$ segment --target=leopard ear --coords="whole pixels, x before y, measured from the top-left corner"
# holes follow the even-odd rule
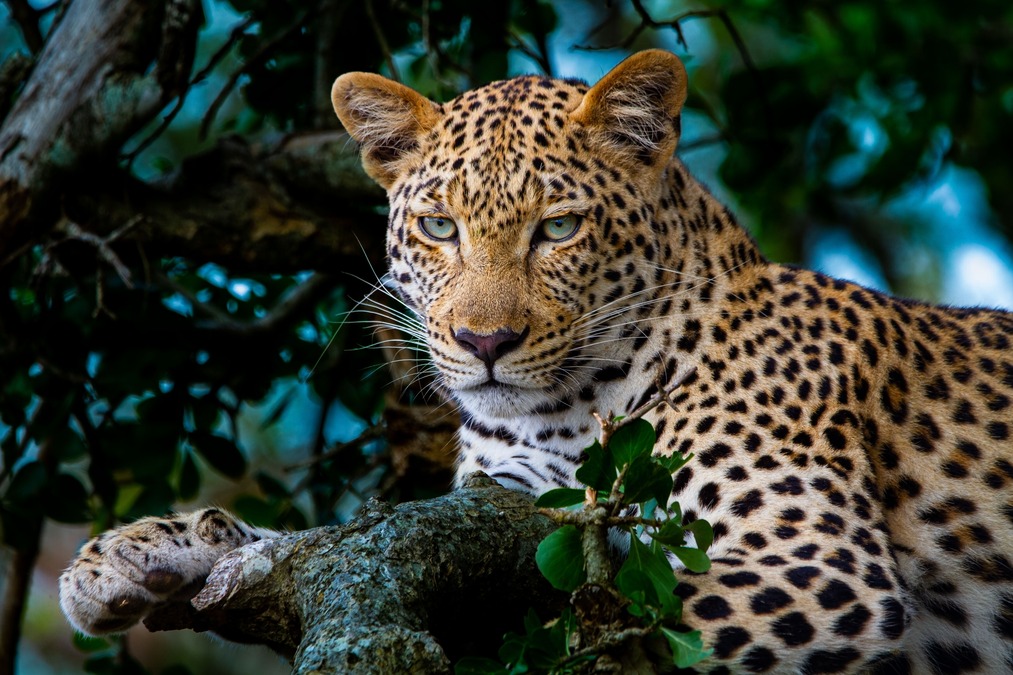
[[[374,180],[385,188],[389,188],[404,168],[403,160],[418,147],[421,137],[436,125],[440,115],[438,106],[417,92],[401,84],[372,73],[352,72],[341,76],[334,82],[331,93],[334,109],[345,129],[361,145],[363,167]]]
[[[680,133],[680,113],[687,96],[687,79],[685,69],[679,58],[667,51],[652,49],[634,54],[620,63],[586,93],[580,105],[571,114],[572,119],[587,128],[593,139],[633,160],[650,166],[667,163],[675,149]]]

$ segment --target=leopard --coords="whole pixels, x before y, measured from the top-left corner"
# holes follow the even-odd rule
[[[442,104],[379,74],[349,73],[337,78],[331,94],[338,119],[358,145],[363,167],[388,195],[387,279],[414,322],[413,335],[424,341],[439,390],[460,409],[458,480],[480,470],[504,486],[535,495],[556,487],[578,487],[574,473],[597,429],[593,414],[627,415],[680,379],[668,402],[643,416],[656,428],[658,454],[694,457],[674,475],[672,497],[681,504],[686,522],[705,517],[713,526],[709,572],[678,571],[684,623],[699,631],[712,653],[696,673],[1013,673],[1013,313],[987,308],[956,308],[903,299],[813,271],[769,261],[726,206],[691,175],[677,155],[688,73],[677,55],[654,48],[624,59],[595,84],[533,75],[492,82]],[[143,519],[88,541],[60,580],[60,601],[73,626],[92,634],[123,630],[179,589],[201,580],[222,553],[276,533],[251,527],[217,507],[179,516]]]

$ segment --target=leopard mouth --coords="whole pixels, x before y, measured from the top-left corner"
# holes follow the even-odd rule
[[[496,380],[493,376],[485,381],[476,385],[470,386],[458,391],[470,393],[480,393],[487,394],[517,389],[520,387]]]

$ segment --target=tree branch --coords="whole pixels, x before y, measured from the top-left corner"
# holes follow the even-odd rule
[[[354,147],[344,133],[326,132],[288,138],[279,147],[251,147],[236,137],[223,139],[213,150],[185,161],[174,180],[164,185],[148,185],[121,173],[118,183],[107,176],[92,185],[83,183],[65,197],[64,208],[72,220],[100,237],[133,218],[141,219],[131,231],[120,238],[122,256],[138,255],[121,244],[140,244],[147,257],[182,256],[198,261],[216,262],[237,271],[254,270],[260,273],[283,273],[311,269],[371,276],[368,260],[381,261],[386,222],[376,209],[385,203],[384,193],[363,174]]]
[[[314,529],[240,548],[219,561],[203,589],[189,604],[166,605],[144,620],[150,630],[181,629],[212,630],[234,641],[264,643],[293,658],[295,673],[450,673],[450,662],[474,649],[473,636],[462,635],[460,616],[472,611],[483,619],[477,627],[498,641],[511,615],[532,605],[544,613],[566,602],[566,596],[551,589],[534,566],[535,547],[556,526],[536,512],[527,496],[504,489],[480,473],[467,480],[463,489],[437,499],[403,504],[395,508],[373,500],[349,526]]]

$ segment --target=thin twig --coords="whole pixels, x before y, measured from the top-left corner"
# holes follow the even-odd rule
[[[423,49],[426,54],[429,65],[434,77],[437,81],[441,81],[439,62],[437,54],[433,47],[431,40],[431,25],[430,0],[423,0],[420,19]]]
[[[201,312],[212,319],[214,323],[200,322],[197,327],[202,330],[230,333],[243,337],[259,334],[269,334],[282,329],[301,316],[302,312],[330,290],[336,282],[333,276],[322,273],[317,273],[290,291],[263,317],[247,322],[237,321],[227,313],[214,306],[202,302],[192,293],[161,273],[155,273],[156,280],[187,298],[193,305],[194,309]]]
[[[570,663],[579,663],[588,657],[602,654],[616,649],[629,640],[649,637],[657,629],[657,625],[653,623],[645,627],[629,628],[616,632],[606,631],[600,640],[589,646],[575,651],[555,667],[561,672],[566,672],[564,666]]]
[[[603,448],[607,446],[608,442],[617,430],[632,423],[663,403],[671,404],[670,395],[697,371],[695,366],[676,376],[676,377],[663,386],[660,374],[657,383],[658,392],[641,406],[618,421],[614,420],[611,411],[604,417],[597,411],[591,411],[600,428],[599,442]]]
[[[546,53],[534,50],[526,44],[522,36],[512,30],[508,30],[508,37],[512,39],[514,48],[520,51],[536,63],[537,63],[545,75],[551,76],[551,68]]]
[[[353,439],[340,444],[329,450],[300,461],[286,465],[283,469],[286,472],[292,472],[297,470],[311,467],[334,459],[351,449],[362,445],[367,442],[381,438],[386,430],[385,424],[376,424],[365,429],[360,435]]]
[[[217,113],[242,76],[255,66],[266,60],[275,48],[304,26],[307,20],[330,3],[322,2],[303,11],[294,22],[290,24],[282,30],[272,39],[262,45],[260,49],[241,66],[232,73],[218,95],[209,107],[202,120],[199,131],[199,139],[203,141],[207,138],[208,132]]]
[[[96,288],[95,292],[96,296],[96,305],[91,318],[98,318],[101,314],[105,314],[110,318],[114,320],[117,318],[116,314],[105,305],[104,300],[104,269],[101,265],[97,265],[96,270]]]
[[[182,2],[168,2],[165,9],[166,15],[163,26],[162,44],[157,60],[156,70],[159,74],[158,79],[166,91],[175,93],[176,103],[173,108],[162,120],[158,127],[138,144],[133,151],[124,156],[126,170],[130,171],[135,158],[155,141],[168,127],[179,113],[193,84],[193,80],[188,78],[195,56],[198,27],[196,23],[203,20],[203,15],[198,6],[191,4],[187,6]],[[176,53],[182,43],[186,43],[181,52]]]
[[[131,171],[133,163],[139,154],[145,150],[156,140],[161,136],[174,120],[183,107],[187,96],[190,90],[189,85],[176,99],[176,103],[172,110],[164,116],[159,126],[146,137],[130,152],[123,157],[126,171]]]
[[[652,410],[662,404],[666,404],[671,405],[670,397],[673,392],[682,385],[696,373],[696,368],[694,365],[682,373],[678,375],[666,385],[662,386],[659,375],[658,387],[659,391],[646,402],[614,425],[613,432],[639,419]]]
[[[236,323],[228,313],[214,306],[199,300],[195,293],[181,284],[180,284],[160,270],[156,270],[153,275],[153,280],[167,289],[184,297],[191,305],[194,310],[222,323]]]
[[[753,60],[740,34],[731,18],[724,9],[704,11],[700,10],[688,12],[681,16],[680,21],[701,18],[709,18],[716,17],[721,20],[740,55],[745,66],[755,79],[759,92],[768,134],[772,133],[773,125],[773,120],[768,98],[766,85],[761,72]]]
[[[145,218],[141,215],[137,215],[108,235],[103,237],[87,231],[76,223],[65,218],[62,222],[65,236],[46,245],[43,251],[42,257],[34,272],[36,277],[41,277],[53,271],[61,272],[62,268],[52,253],[56,248],[68,242],[77,241],[91,245],[95,248],[100,262],[104,262],[113,268],[127,288],[133,288],[132,276],[129,269],[110,246],[135,227]],[[99,302],[101,305],[101,289],[99,289]],[[99,284],[103,283],[100,275]]]
[[[721,21],[740,55],[743,64],[756,80],[768,136],[773,130],[773,120],[766,86],[761,72],[754,62],[738,29],[725,9],[691,10],[680,14],[668,21],[659,21],[653,18],[644,6],[642,0],[630,0],[640,19],[640,23],[622,40],[617,45],[598,46],[582,45],[575,48],[589,51],[630,47],[639,35],[646,29],[670,29],[674,31],[678,45],[688,51],[689,47],[682,28],[682,22],[698,19],[715,18]],[[609,25],[610,21],[604,21],[589,32],[589,37]]]
[[[233,27],[228,38],[209,59],[207,64],[193,77],[190,83],[192,86],[200,83],[208,77],[213,70],[228,54],[240,39],[248,35],[247,30],[255,21],[255,15],[250,15]]]
[[[66,230],[69,236],[56,244],[61,244],[67,241],[76,240],[91,244],[96,250],[100,258],[112,267],[127,288],[133,288],[132,276],[129,269],[120,259],[112,249],[111,244],[135,227],[143,220],[143,216],[138,215],[104,238],[86,231],[73,221],[66,221]]]
[[[204,68],[193,77],[185,88],[176,98],[176,104],[173,108],[163,119],[159,126],[136,146],[137,147],[124,157],[128,172],[137,156],[150,146],[156,140],[160,137],[171,124],[183,107],[188,96],[193,87],[207,78],[214,68],[231,50],[239,39],[247,34],[246,29],[255,22],[253,14],[240,22],[233,28],[228,39],[210,58]]]
[[[631,464],[625,464],[618,473],[611,490],[608,499],[608,514],[610,518],[616,518],[624,506],[623,501],[623,484]]]

